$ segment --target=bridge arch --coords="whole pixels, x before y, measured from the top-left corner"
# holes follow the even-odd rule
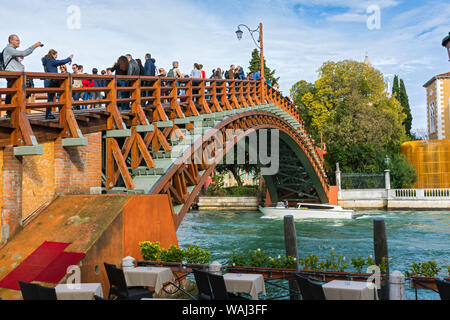
[[[176,227],[178,228],[187,212],[195,200],[207,179],[230,149],[250,134],[265,129],[279,131],[279,145],[284,147],[280,151],[279,172],[274,176],[263,176],[266,180],[272,200],[276,201],[282,197],[287,196],[290,201],[319,201],[323,203],[328,203],[328,197],[329,187],[321,172],[321,168],[315,165],[307,143],[295,129],[286,121],[279,116],[269,112],[259,111],[254,111],[237,114],[221,122],[200,138],[172,164],[166,172],[154,185],[149,193],[154,194],[168,193],[173,201],[175,214],[174,219]],[[221,143],[225,147],[218,151],[216,137],[225,137],[227,128],[244,129],[230,141]],[[207,164],[204,158],[205,150],[213,146],[214,159]],[[284,180],[287,171],[294,172],[300,176],[294,177],[294,183]],[[204,155],[200,164],[194,159],[196,154]],[[285,158],[281,153],[288,150],[290,154]],[[285,193],[290,190],[290,194]],[[189,185],[192,189],[188,190]],[[296,194],[297,198],[292,196]]]
[[[13,72],[0,72],[0,77],[13,83],[10,88],[0,88],[0,95],[11,95],[11,104],[0,103],[0,114],[10,111],[11,116],[0,120],[0,146],[12,148],[13,157],[24,157],[43,154],[43,143],[58,140],[62,147],[77,154],[78,148],[85,148],[93,154],[103,152],[101,169],[94,173],[96,180],[91,187],[100,188],[97,182],[102,175],[102,193],[169,194],[174,206],[175,219],[178,225],[205,179],[214,168],[216,164],[183,162],[184,158],[192,157],[197,149],[202,151],[210,146],[211,132],[231,128],[244,130],[243,136],[235,137],[237,141],[252,132],[265,129],[279,130],[281,155],[296,155],[282,158],[280,173],[266,178],[272,200],[284,199],[328,202],[330,189],[319,153],[295,106],[278,92],[262,81],[226,79],[202,79],[131,76],[102,76],[82,74],[60,74]],[[55,78],[61,85],[56,88],[27,88],[25,84],[30,79],[50,80]],[[72,88],[73,80],[102,80],[105,86],[90,88]],[[86,93],[90,94],[104,92],[105,96],[101,99],[78,101],[72,99],[74,93]],[[54,108],[55,120],[44,119],[42,112],[46,108]],[[96,139],[92,146],[86,135],[104,136],[100,145]],[[26,101],[28,95],[46,95],[35,102]],[[46,98],[50,94],[57,94],[57,101],[48,102]],[[200,140],[188,137],[188,132],[193,132]],[[118,86],[118,81],[126,82],[126,87]],[[128,92],[127,98],[119,93]],[[88,110],[79,107],[89,105]],[[173,135],[180,139],[170,139]]]

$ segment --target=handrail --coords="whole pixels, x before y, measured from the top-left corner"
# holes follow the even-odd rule
[[[49,107],[55,111],[59,107],[64,113],[64,117],[60,117],[60,125],[71,130],[62,132],[61,137],[78,137],[76,119],[72,109],[97,109],[112,108],[117,105],[121,111],[130,110],[134,113],[138,113],[144,122],[144,112],[151,112],[154,121],[165,121],[185,118],[185,117],[264,104],[270,102],[288,114],[297,124],[295,129],[304,130],[301,134],[297,132],[297,138],[304,142],[303,149],[324,187],[329,188],[325,171],[319,157],[312,138],[307,131],[298,111],[280,92],[258,80],[218,79],[204,79],[114,75],[69,74],[33,72],[14,72],[2,71],[0,75],[0,79],[6,79],[12,83],[11,88],[0,88],[0,97],[11,96],[11,104],[0,104],[0,116],[11,110],[11,127],[19,133],[13,135],[11,143],[16,146],[33,144],[32,131],[24,112],[37,112]],[[45,81],[46,87],[27,88],[27,79]],[[38,94],[44,96],[44,101],[26,101],[29,96],[35,96]],[[80,86],[79,81],[96,81],[96,87]],[[116,127],[122,127],[119,113],[113,111]],[[53,103],[47,100],[54,96]]]

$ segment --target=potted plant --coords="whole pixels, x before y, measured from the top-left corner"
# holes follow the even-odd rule
[[[317,277],[316,279],[318,280],[327,282],[333,280],[348,280],[350,273],[344,271],[348,266],[346,262],[347,261],[346,257],[339,256],[337,257],[334,252],[334,249],[330,249],[330,257],[320,261],[317,255],[312,254],[304,259],[300,259],[299,262],[303,268],[300,272],[309,274],[310,276]]]
[[[295,258],[292,257],[278,256],[278,258],[268,257],[265,252],[260,249],[253,251],[249,250],[248,254],[238,254],[233,250],[233,254],[228,261],[226,267],[227,271],[237,273],[257,273],[262,274],[264,278],[271,278],[275,276],[287,279],[292,278],[291,274],[286,275],[286,271],[291,272],[295,272]]]
[[[146,264],[159,265],[160,263],[158,262],[160,255],[161,250],[159,242],[154,242],[146,241],[144,242],[140,242],[139,245],[141,249],[141,253],[143,258],[146,262]]]
[[[435,261],[427,261],[429,262],[418,263],[414,262],[412,265],[410,270],[405,271],[405,275],[411,278],[411,287],[419,289],[428,289],[430,288],[436,290],[437,288],[435,281],[435,277],[438,275],[441,269]]]
[[[211,252],[207,249],[203,250],[197,245],[195,246],[191,246],[184,250],[184,258],[186,262],[186,272],[191,273],[193,269],[197,269],[205,271],[208,267],[208,265],[206,265],[210,262],[210,258]]]
[[[161,261],[164,262],[164,266],[170,267],[171,268],[173,272],[183,272],[183,264],[182,264],[184,256],[184,251],[176,246],[175,245],[171,245],[169,249],[161,249],[159,254],[160,258]]]

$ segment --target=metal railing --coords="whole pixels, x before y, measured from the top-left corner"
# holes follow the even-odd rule
[[[389,191],[389,199],[400,199],[423,200],[430,200],[434,199],[439,200],[439,199],[446,200],[450,200],[450,189],[394,189]]]

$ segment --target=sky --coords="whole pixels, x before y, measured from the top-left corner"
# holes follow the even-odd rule
[[[40,60],[51,48],[57,50],[61,59],[74,53],[74,63],[82,64],[88,72],[94,67],[100,70],[112,66],[119,56],[129,53],[143,60],[146,53],[150,53],[157,60],[156,65],[169,71],[172,61],[179,61],[182,72],[188,74],[195,62],[203,64],[208,76],[214,68],[228,69],[231,64],[248,67],[255,45],[246,29],[242,40],[238,40],[235,33],[239,24],[245,24],[255,30],[262,21],[265,57],[269,67],[276,70],[276,75],[280,77],[281,90],[287,96],[292,85],[301,80],[312,82],[318,79],[317,71],[323,62],[349,59],[361,61],[368,55],[374,67],[378,69],[391,81],[395,74],[404,79],[413,115],[413,130],[425,130],[427,124],[425,83],[435,75],[449,71],[450,64],[446,50],[441,45],[441,41],[450,31],[450,2],[443,0],[259,0],[228,0],[224,1],[202,0],[136,0],[132,2],[113,0],[74,0],[18,0],[3,1],[0,16],[1,25],[0,36],[6,46],[9,34],[18,34],[21,39],[21,48],[25,49],[38,41],[44,42],[45,47],[36,49],[33,54],[25,58],[24,63],[27,71],[43,72]]]

